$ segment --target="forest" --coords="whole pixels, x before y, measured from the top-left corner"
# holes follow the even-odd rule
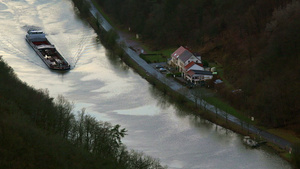
[[[86,114],[84,109],[76,113],[73,109],[73,104],[60,95],[56,99],[50,98],[47,89],[41,89],[37,90],[20,81],[12,69],[0,58],[0,168],[12,168],[16,169],[31,168],[64,168],[81,169],[85,168],[89,169],[93,168],[118,169],[146,169],[150,168],[157,169],[163,169],[158,160],[139,152],[132,150],[128,150],[122,142],[122,138],[126,135],[126,130],[119,125],[113,125],[107,122],[99,121],[89,115]]]
[[[294,131],[299,137],[300,133],[300,65],[300,4],[299,0],[229,0],[225,1],[219,0],[147,0],[143,1],[137,0],[95,0],[107,14],[123,28],[139,34],[143,42],[152,47],[153,50],[158,50],[185,46],[195,52],[201,53],[202,58],[210,62],[223,71],[222,79],[230,83],[214,86],[222,98],[229,101],[231,105],[247,115],[259,120],[260,125],[272,128],[283,128]],[[239,93],[232,93],[237,89],[241,89]]]

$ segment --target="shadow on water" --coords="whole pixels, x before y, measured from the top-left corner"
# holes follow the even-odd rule
[[[71,71],[73,70],[71,69],[69,70],[49,70],[53,73],[55,73],[59,76],[63,76],[62,77],[66,75]]]
[[[195,129],[200,131],[201,129],[201,133],[205,132],[207,133],[213,131],[214,131],[220,134],[220,137],[226,136],[234,134],[234,132],[230,130],[215,124],[205,119],[198,113],[186,107],[182,104],[171,97],[165,94],[161,91],[150,85],[149,89],[151,96],[155,98],[157,101],[156,105],[159,107],[163,110],[165,110],[172,106],[175,110],[174,112],[177,117],[181,119],[187,119],[190,125],[194,127]]]
[[[193,115],[200,115],[198,114],[189,109],[185,106],[179,101],[178,101],[172,97],[171,97],[168,95],[164,94],[164,93],[153,86],[151,85],[149,88],[150,93],[152,97],[154,97],[157,101],[157,106],[158,106],[163,109],[166,109],[170,107],[170,106],[174,106],[174,107],[176,110],[176,114],[178,117],[185,118],[186,116]]]
[[[121,60],[119,56],[114,53],[113,51],[107,50],[106,53],[106,55],[111,65],[115,67],[113,68],[127,72],[131,69],[128,65]]]
[[[38,26],[32,25],[26,25],[22,26],[22,29],[26,31],[26,32],[30,30],[42,30],[42,28]]]
[[[175,112],[174,112],[176,116],[183,119],[183,118],[187,118],[192,126],[199,128],[199,127],[203,128],[204,127],[208,129],[211,129],[217,125],[201,117],[200,114],[197,113],[190,109],[189,109],[179,102],[174,100],[174,99],[169,96],[164,94],[164,93],[152,86],[151,87],[150,85],[149,90],[151,94],[157,101],[157,106],[164,110],[172,106],[175,108]]]
[[[98,46],[104,46],[106,50],[105,51],[105,55],[107,58],[111,66],[112,65],[115,69],[120,70],[124,73],[127,73],[131,68],[124,62],[122,60],[118,54],[111,49],[110,49],[106,47],[105,46],[105,41],[104,43],[98,35],[94,40],[94,41],[97,45]]]

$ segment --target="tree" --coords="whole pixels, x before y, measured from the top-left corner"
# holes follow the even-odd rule
[[[300,143],[296,143],[293,147],[292,152],[292,160],[294,164],[297,168],[300,168]]]

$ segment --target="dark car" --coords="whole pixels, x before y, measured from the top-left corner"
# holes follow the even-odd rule
[[[156,69],[165,68],[161,65],[156,65],[156,67],[155,65]]]

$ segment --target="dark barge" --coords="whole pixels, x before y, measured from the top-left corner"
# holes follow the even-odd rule
[[[30,30],[26,36],[26,40],[38,55],[48,67],[49,69],[56,70],[68,70],[70,69],[70,65],[62,55],[56,50],[55,46],[48,41],[45,35],[42,31]]]

